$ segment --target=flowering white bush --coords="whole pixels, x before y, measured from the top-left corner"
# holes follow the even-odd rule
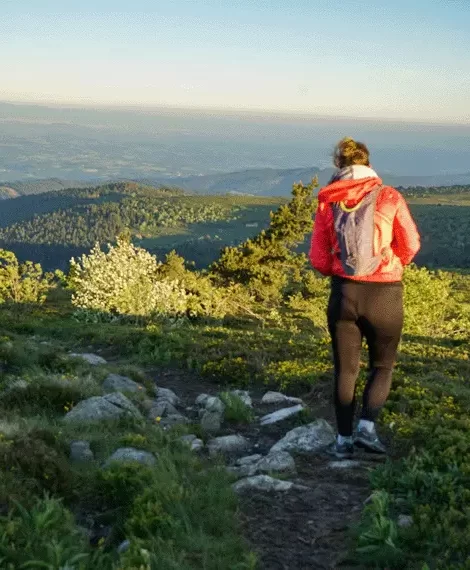
[[[155,257],[145,250],[134,246],[126,238],[122,237],[117,240],[117,246],[108,245],[108,252],[103,252],[97,243],[88,255],[81,256],[78,260],[72,259],[69,280],[70,285],[74,290],[72,302],[77,308],[92,310],[103,313],[141,316],[160,315],[183,315],[188,307],[188,295],[183,285],[177,280],[163,279],[159,278],[159,269],[162,265]]]

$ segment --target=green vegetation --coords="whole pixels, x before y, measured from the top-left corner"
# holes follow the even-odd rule
[[[257,562],[240,536],[236,515],[237,504],[224,470],[195,456],[179,442],[180,430],[163,431],[158,425],[129,419],[79,427],[62,422],[63,415],[80,401],[98,393],[107,372],[129,373],[129,366],[146,386],[150,381],[140,367],[175,366],[225,386],[249,387],[256,383],[298,394],[330,382],[331,358],[325,311],[328,298],[328,282],[310,270],[305,257],[294,250],[310,231],[314,184],[295,186],[292,200],[272,215],[270,227],[258,236],[225,250],[217,263],[204,272],[191,272],[180,257],[171,253],[163,264],[122,238],[108,252],[93,252],[74,265],[70,274],[54,283],[47,282],[48,298],[6,298],[0,309],[0,529],[0,560],[3,568],[38,567],[123,570],[167,568],[177,570],[255,569]],[[382,428],[393,440],[393,459],[371,472],[373,494],[358,528],[352,558],[364,567],[453,570],[468,567],[470,423],[468,419],[470,363],[470,276],[453,272],[432,271],[412,265],[405,273],[406,310],[405,327],[392,393],[382,417]],[[132,446],[158,454],[156,466],[100,466],[119,445]],[[179,284],[173,303],[186,302],[183,311],[154,291],[161,308],[157,311],[143,293],[156,283]],[[227,420],[237,423],[249,422],[252,414],[239,398],[223,391]],[[86,468],[67,459],[71,440],[87,439],[96,457]],[[96,368],[66,355],[90,347],[105,351],[113,365]],[[82,528],[88,514],[113,531],[90,545]],[[132,548],[118,556],[115,548],[126,537]],[[99,288],[113,277],[121,288]],[[140,397],[133,396],[136,406],[144,406]],[[408,525],[398,524],[405,514]]]

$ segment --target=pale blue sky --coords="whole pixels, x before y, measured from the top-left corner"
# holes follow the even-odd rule
[[[159,105],[268,110],[350,116],[427,119],[438,121],[470,122],[470,0],[111,0],[0,0],[0,100],[51,101],[80,104]]]

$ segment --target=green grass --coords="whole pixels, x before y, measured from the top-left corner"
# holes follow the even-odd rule
[[[142,366],[177,366],[196,371],[221,386],[251,386],[255,383],[300,393],[331,376],[330,344],[323,323],[328,288],[318,286],[315,298],[282,306],[275,312],[263,313],[264,321],[231,317],[225,321],[186,321],[183,326],[162,322],[150,323],[88,324],[75,321],[66,295],[56,295],[42,307],[6,304],[0,307],[0,466],[0,512],[7,513],[0,526],[9,530],[0,549],[4,567],[18,568],[40,556],[51,567],[78,552],[87,555],[78,568],[172,568],[180,570],[257,567],[252,555],[240,537],[236,516],[236,503],[224,474],[218,469],[210,469],[178,442],[179,432],[165,434],[155,425],[127,420],[101,425],[72,426],[60,421],[67,407],[96,392],[109,371],[127,374],[150,388]],[[406,278],[407,296],[406,326],[390,399],[382,415],[382,426],[393,439],[394,459],[374,471],[370,481],[377,498],[367,507],[357,534],[356,561],[364,567],[417,569],[432,568],[447,570],[468,567],[470,444],[470,422],[467,417],[470,398],[469,322],[469,276],[454,274],[450,277],[412,271]],[[74,522],[64,524],[63,545],[53,522],[47,531],[40,524],[41,516],[53,521],[88,508],[105,524],[113,522],[113,534],[98,550],[79,540]],[[159,458],[156,468],[99,469],[103,461],[119,446],[133,446],[156,453]],[[73,439],[89,440],[96,460],[86,467],[68,464],[68,446]],[[67,358],[67,351],[97,351],[115,361],[101,370]],[[249,421],[249,411],[238,401],[226,398],[229,421]],[[125,537],[132,539],[132,549],[117,561],[114,547]],[[400,528],[397,523],[400,514],[412,515],[414,523],[410,528]],[[17,499],[34,515],[26,520],[24,511],[14,505]],[[59,541],[58,552],[48,552],[47,544]],[[13,386],[17,379],[25,380],[26,386]]]

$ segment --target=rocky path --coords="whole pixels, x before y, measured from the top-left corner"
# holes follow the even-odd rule
[[[110,373],[103,384],[104,395],[81,401],[65,416],[64,421],[86,421],[129,415],[159,423],[162,429],[169,429],[178,424],[199,425],[201,434],[189,434],[181,437],[194,452],[208,458],[223,456],[228,470],[234,475],[233,488],[240,498],[240,519],[246,538],[259,557],[261,570],[300,570],[354,568],[348,560],[351,544],[351,527],[359,520],[364,502],[369,494],[368,476],[375,463],[374,457],[360,452],[351,461],[336,461],[325,452],[335,438],[331,415],[332,407],[326,394],[331,389],[319,387],[302,399],[267,391],[228,391],[186,372],[171,370],[150,372],[155,381],[152,393],[129,378]],[[155,463],[155,457],[151,454],[134,448],[120,448],[107,461],[132,461]],[[92,455],[87,441],[72,443],[71,457],[89,459]],[[91,364],[99,366],[107,361],[94,355],[74,355],[85,359]],[[140,392],[144,399],[139,400],[139,410],[123,393]],[[245,422],[234,421],[244,416]],[[205,442],[196,436],[203,434]]]
[[[240,518],[247,539],[260,558],[260,570],[285,570],[357,568],[347,561],[351,540],[351,526],[358,521],[365,501],[370,493],[368,482],[369,470],[375,466],[374,458],[365,454],[358,454],[354,461],[334,461],[324,453],[324,444],[332,439],[331,405],[320,391],[310,397],[305,406],[311,416],[303,419],[306,424],[302,426],[297,412],[286,419],[263,425],[263,418],[286,408],[292,410],[300,404],[297,400],[266,404],[265,393],[250,391],[255,418],[249,425],[222,424],[221,429],[214,434],[213,441],[220,442],[219,452],[228,443],[225,453],[228,466],[240,479],[235,485],[240,497]],[[196,399],[202,404],[201,394],[217,397],[219,387],[181,372],[167,371],[153,374],[157,385],[174,391],[181,399],[181,408],[194,413]],[[236,437],[241,438],[237,448]]]

